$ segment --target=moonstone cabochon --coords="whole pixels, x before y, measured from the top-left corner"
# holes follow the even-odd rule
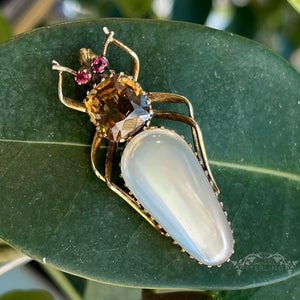
[[[188,145],[178,134],[166,129],[155,128],[143,131],[134,137],[125,148],[121,161],[121,169],[125,182],[136,198],[174,240],[193,257],[200,262],[209,265],[218,265],[226,261],[232,255],[234,243],[231,228],[215,194],[202,168],[194,154]]]

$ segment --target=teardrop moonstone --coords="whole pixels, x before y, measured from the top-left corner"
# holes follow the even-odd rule
[[[166,129],[155,128],[157,129],[146,130],[136,135],[128,144],[123,153],[121,161],[121,168],[124,180],[134,195],[143,206],[183,249],[200,262],[209,265],[218,265],[226,261],[231,255],[233,251],[233,239],[232,232],[225,215],[200,164],[192,151],[185,141],[178,134]]]

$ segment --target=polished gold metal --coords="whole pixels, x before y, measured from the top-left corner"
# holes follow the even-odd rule
[[[151,118],[168,119],[185,123],[191,127],[194,146],[197,156],[216,194],[219,195],[219,190],[212,175],[209,165],[200,128],[194,118],[194,114],[192,104],[186,97],[170,93],[152,92],[146,94],[149,103],[151,107]],[[131,193],[118,186],[111,180],[113,161],[117,149],[118,143],[112,140],[109,140],[106,156],[104,173],[102,174],[97,167],[96,158],[103,139],[105,137],[104,128],[98,127],[93,140],[91,151],[91,164],[94,172],[99,179],[106,182],[107,186],[122,198],[162,234],[169,236],[164,230],[131,194]],[[114,32],[104,27],[103,30],[106,37],[101,55],[105,57],[109,44],[112,43],[131,56],[131,63],[130,78],[137,82],[140,66],[137,54],[131,49],[118,40],[114,38]],[[53,60],[52,65],[52,70],[57,70],[59,75],[58,86],[58,93],[60,101],[67,107],[83,112],[88,112],[84,103],[64,96],[62,89],[63,80],[62,73],[66,72],[76,76],[77,72],[70,68],[62,66],[57,62]],[[154,103],[181,103],[186,105],[188,109],[188,115],[183,114],[176,112],[152,108]],[[95,54],[89,49],[82,48],[80,54],[80,60],[87,60]],[[114,70],[110,70],[111,74],[114,74]],[[147,128],[150,122],[144,126]],[[131,136],[126,140],[130,140]]]
[[[70,68],[59,65],[59,63],[54,60],[52,62],[52,69],[54,70],[58,70],[59,79],[58,82],[58,92],[59,100],[66,106],[72,109],[83,112],[86,112],[86,109],[84,103],[70,98],[64,96],[63,94],[62,87],[63,81],[62,72],[66,72],[72,74],[72,75],[76,75],[78,73]]]
[[[131,57],[131,68],[130,75],[133,76],[134,80],[137,81],[139,73],[140,67],[139,59],[136,53],[128,47],[121,42],[116,39],[113,38],[114,33],[113,31],[109,31],[107,27],[104,27],[103,30],[107,38],[104,44],[102,55],[105,56],[107,47],[108,47],[109,43],[113,43],[117,46],[122,50],[129,54]]]

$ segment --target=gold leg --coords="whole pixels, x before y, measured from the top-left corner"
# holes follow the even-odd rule
[[[58,95],[61,102],[66,106],[72,109],[82,112],[86,112],[86,109],[84,103],[64,96],[63,93],[62,89],[63,79],[62,72],[67,72],[73,75],[77,75],[77,72],[67,67],[62,66],[57,62],[53,60],[52,63],[52,69],[58,71],[59,78],[58,83]]]
[[[148,93],[148,97],[151,103],[182,103],[187,105],[189,112],[189,116],[194,119],[194,114],[193,107],[191,103],[186,97],[179,95],[171,93],[152,92]]]
[[[148,97],[151,103],[181,103],[186,105],[188,109],[190,118],[194,119],[194,114],[193,107],[190,101],[185,97],[180,95],[169,93],[154,92],[150,92],[149,94],[148,92]],[[199,143],[199,136],[195,128],[191,126],[192,133],[194,145],[195,145],[195,149],[198,153],[200,149],[196,147]]]
[[[172,120],[182,122],[191,126],[192,130],[195,149],[197,153],[199,158],[201,157],[203,161],[204,169],[204,170],[208,172],[208,177],[210,181],[212,181],[215,192],[219,194],[220,192],[212,174],[208,161],[203,138],[201,130],[199,126],[196,121],[192,118],[183,114],[177,112],[155,109],[153,109],[153,117]]]
[[[142,216],[154,227],[162,234],[166,234],[166,233],[156,221],[146,212],[134,197],[130,195],[125,191],[112,182],[111,179],[113,160],[117,147],[117,143],[110,141],[109,142],[106,158],[105,167],[105,176],[104,178],[109,188],[122,198],[132,207]]]
[[[104,176],[100,173],[96,166],[96,160],[97,154],[100,148],[102,139],[102,134],[98,131],[96,131],[93,141],[91,151],[91,160],[92,168],[96,176],[103,181],[105,181],[105,180]]]
[[[105,41],[104,46],[103,52],[105,55],[107,47],[110,42],[114,43],[117,46],[122,50],[129,54],[131,57],[131,66],[130,75],[135,79],[133,80],[137,81],[139,73],[140,66],[139,59],[136,53],[131,49],[118,40],[113,37],[114,33],[112,30],[111,32],[105,27],[104,26],[103,30],[106,36],[107,36],[107,40]]]

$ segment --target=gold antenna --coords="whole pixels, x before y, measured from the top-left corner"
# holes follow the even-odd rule
[[[109,45],[109,43],[113,42],[114,39],[113,38],[114,32],[113,31],[109,31],[107,27],[103,27],[103,30],[106,36],[106,38],[105,42],[103,46],[102,56],[104,56],[105,57],[108,45]]]

